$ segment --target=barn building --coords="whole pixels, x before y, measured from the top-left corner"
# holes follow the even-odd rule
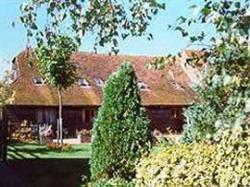
[[[190,77],[181,64],[175,63],[170,63],[162,70],[150,69],[146,68],[147,64],[154,61],[157,57],[141,56],[131,56],[125,55],[111,56],[103,54],[98,54],[82,52],[77,52],[71,56],[70,62],[75,64],[78,70],[78,79],[75,84],[65,91],[63,91],[63,124],[70,137],[76,136],[76,131],[83,129],[92,129],[93,121],[102,102],[102,90],[106,79],[124,62],[130,62],[133,66],[136,72],[142,100],[142,104],[146,109],[151,125],[152,130],[157,129],[162,132],[165,132],[167,128],[171,128],[173,131],[180,132],[183,126],[184,120],[182,113],[183,109],[193,103],[195,95],[190,86],[191,82]],[[35,124],[45,124],[43,123],[53,124],[55,129],[58,116],[58,102],[57,91],[46,84],[46,82],[39,73],[36,61],[30,50],[25,50],[15,57],[12,62],[12,80],[11,87],[14,92],[14,101],[6,107],[6,119],[7,119],[10,133],[16,128],[25,120]]]

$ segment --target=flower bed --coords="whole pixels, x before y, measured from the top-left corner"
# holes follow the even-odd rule
[[[59,145],[58,143],[53,142],[51,143],[46,144],[47,148],[52,151],[67,151],[71,149],[72,149],[72,145],[68,144]]]
[[[38,126],[35,124],[26,120],[24,120],[21,124],[21,125],[14,129],[11,129],[12,133],[10,134],[10,138],[12,141],[21,142],[33,142],[37,141],[38,137]]]
[[[77,137],[80,141],[82,143],[87,143],[91,142],[91,130],[82,129],[82,130],[76,132],[77,136]]]

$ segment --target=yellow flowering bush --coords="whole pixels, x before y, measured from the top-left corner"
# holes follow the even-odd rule
[[[219,144],[217,144],[216,148],[217,150],[215,159],[217,163],[215,174],[215,180],[219,186],[223,187],[232,186],[250,186],[250,129],[244,130],[241,128],[236,128],[235,130],[229,131],[224,132]]]
[[[219,186],[243,186],[250,185],[250,158],[249,154],[250,148],[250,131],[239,128],[240,129],[227,130],[223,133],[222,138],[217,142],[210,143],[206,142],[202,142],[189,144],[179,144],[171,145],[159,152],[153,152],[147,157],[142,159],[137,168],[135,183],[137,187],[146,186],[150,187],[173,186],[205,186],[205,187],[214,185]]]
[[[13,102],[14,98],[14,93],[11,89],[9,83],[9,75],[5,75],[3,80],[0,80],[0,108],[4,107],[7,104],[11,104]]]

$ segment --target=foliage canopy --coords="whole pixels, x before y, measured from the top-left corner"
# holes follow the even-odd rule
[[[39,64],[42,75],[44,75],[48,84],[59,89],[59,90],[66,89],[74,83],[76,79],[76,68],[74,64],[69,62],[71,54],[77,50],[77,44],[75,44],[73,40],[69,37],[64,35],[56,35],[55,37],[51,38],[51,42],[46,45],[47,44],[42,44],[37,47],[35,51],[36,55],[36,56],[39,60]]]
[[[176,30],[181,32],[183,37],[189,37],[191,44],[202,44],[207,54],[205,58],[207,66],[202,74],[203,76],[200,85],[196,85],[195,89],[200,99],[200,103],[195,104],[186,111],[187,123],[184,134],[185,141],[192,141],[196,139],[210,138],[219,133],[224,129],[244,125],[250,114],[250,79],[249,75],[250,67],[250,48],[249,43],[250,17],[249,12],[250,4],[249,0],[242,1],[222,0],[218,1],[208,0],[204,0],[202,6],[192,5],[191,8],[200,10],[196,18],[188,18],[181,16],[178,20],[178,26],[172,27]],[[186,29],[195,24],[211,26],[216,30],[212,35],[202,30],[199,34],[194,35]],[[202,42],[210,43],[212,46],[203,45]]]
[[[118,38],[126,39],[129,35],[136,36],[140,36],[145,35],[150,21],[154,15],[158,13],[159,10],[165,8],[165,4],[158,0],[128,0],[124,1],[114,0],[104,0],[100,1],[94,0],[90,0],[86,1],[82,0],[64,0],[60,1],[50,0],[26,0],[27,1],[21,5],[21,21],[27,29],[27,33],[28,37],[36,36],[35,37],[38,43],[42,43],[50,37],[59,31],[69,33],[79,45],[86,33],[94,33],[96,37],[95,44],[95,49],[98,45],[103,47],[106,43],[111,45],[111,51],[117,53],[118,51]],[[44,25],[37,21],[43,18],[46,20],[46,24]],[[151,34],[147,33],[149,39],[153,37]]]
[[[3,80],[0,81],[0,108],[4,107],[7,104],[9,104],[13,101],[14,97],[14,92],[11,90],[9,82],[9,77],[7,76],[5,76]]]

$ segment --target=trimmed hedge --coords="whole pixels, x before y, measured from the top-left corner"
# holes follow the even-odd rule
[[[245,186],[250,185],[250,130],[244,130],[241,128],[230,130],[226,130],[223,134],[221,139],[216,143],[207,143],[177,144],[170,146],[159,152],[152,152],[149,157],[143,158],[137,168],[136,181],[136,186],[158,186],[156,187],[167,186],[210,186],[214,185],[219,186]]]

